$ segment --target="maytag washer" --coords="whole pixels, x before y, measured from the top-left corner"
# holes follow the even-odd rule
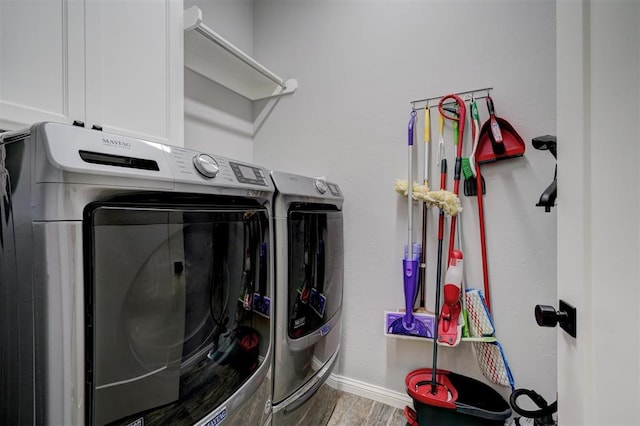
[[[307,414],[303,407],[309,407],[312,398],[330,375],[336,362],[340,349],[344,258],[343,235],[343,195],[338,185],[324,180],[280,172],[272,171],[271,176],[276,187],[276,195],[274,203],[276,297],[276,324],[274,352],[274,364],[273,425],[296,424]]]
[[[275,189],[265,169],[249,164],[189,150],[62,124],[39,123],[26,130],[0,135],[0,334],[0,424],[210,424],[264,424],[271,421],[272,317],[271,309],[272,263],[271,203]]]

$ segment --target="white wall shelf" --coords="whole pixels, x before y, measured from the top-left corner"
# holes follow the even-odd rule
[[[293,79],[283,79],[274,73],[205,25],[202,20],[202,12],[196,5],[184,10],[184,66],[220,84],[252,101],[261,99],[272,98],[292,93],[297,89],[297,81]]]

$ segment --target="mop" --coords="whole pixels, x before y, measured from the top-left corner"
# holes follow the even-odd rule
[[[448,269],[445,277],[444,292],[444,300],[438,321],[438,330],[437,339],[438,343],[450,346],[457,346],[461,340],[463,324],[462,309],[460,300],[462,281],[462,251],[454,249],[457,220],[457,216],[451,216],[451,223],[448,256]],[[438,106],[441,116],[453,121],[454,129],[454,142],[456,146],[456,159],[454,173],[454,183],[453,194],[457,196],[459,191],[462,162],[462,150],[465,126],[466,108],[464,101],[456,95],[446,95],[440,101]],[[450,116],[445,113],[444,104],[452,98],[457,106],[456,113]]]
[[[420,398],[422,402],[431,405],[443,407],[454,408],[457,397],[457,392],[455,388],[448,378],[449,371],[437,370],[437,359],[438,345],[434,340],[432,358],[432,369],[425,369],[421,370],[421,376],[419,381],[414,383],[410,377],[411,373],[406,378],[407,389],[414,398]],[[438,223],[438,237],[436,282],[435,311],[439,311],[440,299],[440,292],[442,281],[442,266],[445,212],[440,208]],[[446,158],[442,158],[443,150],[441,145],[439,164],[441,172],[440,190],[444,192],[446,187],[447,165]],[[430,385],[430,390],[417,395],[417,391],[421,385]],[[438,316],[435,317],[436,321],[435,328],[438,329]]]
[[[398,313],[390,312],[385,312],[385,329],[388,334],[402,335],[432,338],[434,333],[432,325],[433,318],[424,314],[414,315],[413,311],[416,293],[418,272],[418,265],[421,254],[421,245],[412,243],[413,195],[413,186],[407,183],[408,215],[408,238],[403,260],[404,282],[405,312],[398,317]],[[411,116],[408,127],[408,182],[413,182],[413,145],[415,129],[416,111],[413,110]]]

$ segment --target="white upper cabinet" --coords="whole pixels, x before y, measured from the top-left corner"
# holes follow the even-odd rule
[[[160,1],[124,1],[86,0],[85,5],[86,27],[86,122],[102,124],[104,130],[182,146],[183,97],[182,32],[182,2],[168,0]]]
[[[84,6],[83,2],[58,0],[41,1],[19,0],[0,0],[0,129],[12,130],[23,127],[37,121],[71,122],[84,119]]]
[[[99,126],[105,131],[183,146],[183,109],[182,0],[143,1],[69,0],[0,0],[0,128],[11,129],[46,120],[70,123],[76,120],[84,122],[86,127]]]

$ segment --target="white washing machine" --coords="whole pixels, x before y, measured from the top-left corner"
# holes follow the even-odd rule
[[[265,424],[271,417],[273,328],[271,307],[272,269],[271,205],[275,188],[264,168],[226,158],[68,125],[41,122],[24,131],[2,134],[0,143],[0,424],[121,424],[125,425],[180,424]]]
[[[289,425],[298,424],[304,416],[306,424],[310,424],[308,414],[303,407],[308,407],[317,391],[330,375],[337,359],[340,348],[344,258],[343,235],[343,195],[338,185],[324,180],[274,171],[270,175],[276,187],[274,206],[275,252],[275,297],[276,327],[274,339],[273,425]]]

